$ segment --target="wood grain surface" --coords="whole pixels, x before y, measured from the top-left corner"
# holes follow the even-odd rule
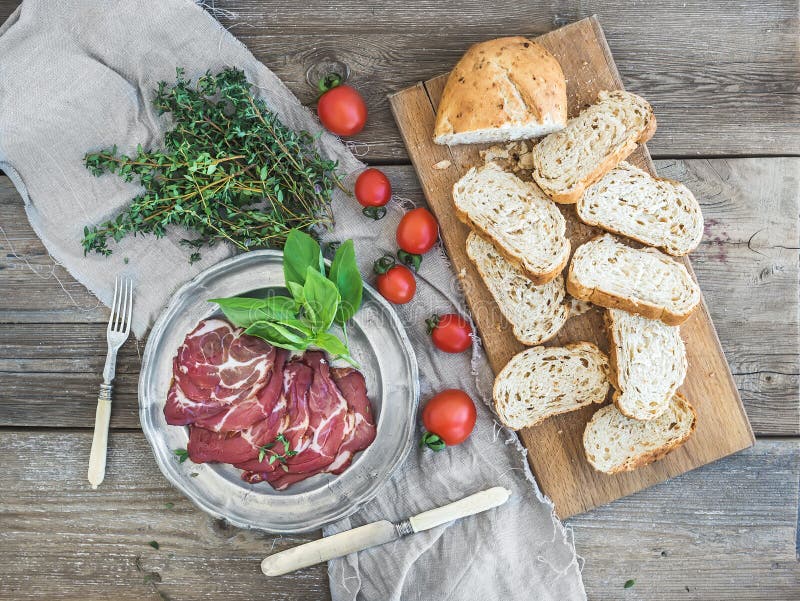
[[[795,550],[800,456],[797,439],[772,439],[800,433],[800,397],[798,393],[798,158],[756,156],[800,154],[800,58],[797,0],[732,1],[674,0],[628,2],[556,0],[533,2],[467,0],[366,3],[360,0],[210,0],[224,26],[237,36],[309,106],[316,97],[304,78],[305,69],[322,56],[334,54],[352,66],[352,82],[366,94],[371,119],[353,149],[368,163],[384,166],[400,196],[425,202],[389,108],[387,94],[449,70],[470,43],[512,33],[534,36],[597,12],[625,83],[653,103],[660,119],[658,135],[648,147],[663,160],[656,163],[660,175],[684,181],[696,192],[706,217],[707,233],[692,261],[755,431],[766,438],[752,448],[568,521],[585,562],[583,573],[589,599],[704,600],[736,599],[795,600],[800,574]],[[27,223],[21,200],[5,177],[0,181],[0,463],[0,600],[201,600],[205,599],[317,601],[329,599],[327,573],[322,565],[268,582],[257,571],[261,555],[313,537],[275,537],[229,527],[196,509],[163,479],[138,428],[135,391],[139,360],[134,340],[125,345],[120,362],[121,377],[112,425],[109,474],[103,488],[94,492],[83,486],[97,383],[105,352],[103,334],[108,311],[49,257]],[[20,0],[0,0],[0,22],[16,8]],[[628,578],[637,582],[630,590],[621,588]]]
[[[316,93],[305,81],[305,70],[320,57],[334,55],[351,65],[353,83],[366,94],[371,117],[366,130],[355,139],[368,145],[367,159],[373,162],[408,162],[407,154],[390,112],[386,95],[449,70],[471,43],[506,35],[535,36],[596,13],[605,29],[626,86],[650,100],[661,118],[660,134],[649,146],[655,156],[775,155],[800,154],[800,137],[795,134],[800,117],[800,46],[796,43],[800,30],[797,0],[724,0],[641,0],[637,2],[556,0],[533,1],[497,0],[489,5],[483,0],[417,0],[365,3],[361,0],[209,0],[204,4],[216,7],[221,23],[239,38],[307,104],[312,105]],[[0,0],[0,23],[18,6],[20,0]]]
[[[264,579],[258,562],[271,551],[280,551],[317,535],[275,537],[258,532],[236,529],[201,512],[167,483],[154,463],[151,451],[141,432],[112,432],[109,460],[112,466],[102,487],[94,492],[84,485],[85,465],[68,459],[88,456],[92,432],[63,430],[32,431],[5,430],[0,448],[0,487],[2,498],[0,561],[0,600],[17,601],[34,599],[72,601],[92,599],[178,601],[275,599],[285,601],[323,601],[329,598],[325,566],[316,566],[285,577]],[[794,556],[798,472],[796,464],[800,443],[795,440],[764,441],[749,450],[567,522],[573,528],[578,552],[585,559],[584,579],[590,600],[766,600],[793,599],[800,570]],[[629,578],[637,582],[629,592],[622,589]],[[58,440],[43,445],[46,435]]]
[[[598,407],[592,406],[546,420],[541,425],[520,430],[520,438],[528,450],[529,460],[542,490],[554,501],[557,514],[564,518],[632,493],[750,446],[754,438],[705,304],[701,305],[680,328],[686,346],[689,370],[681,391],[697,410],[697,430],[692,439],[661,461],[631,472],[611,476],[595,471],[585,458],[582,440],[585,424]],[[431,142],[436,107],[446,81],[446,74],[392,95],[389,100],[430,206],[438,218],[449,257],[460,276],[470,309],[495,374],[524,347],[516,340],[464,249],[469,228],[457,220],[452,204],[451,187],[470,167],[482,164],[477,145],[442,147]],[[623,87],[597,19],[591,17],[535,38],[559,60],[567,81],[567,91],[570,117],[594,101],[600,91]],[[569,320],[549,346],[587,340],[607,350],[608,344],[600,310],[594,310]],[[559,206],[566,219],[573,250],[600,232],[579,222],[573,205]],[[642,146],[627,160],[656,174],[646,148]],[[448,170],[434,167],[443,159],[453,162]],[[688,259],[683,262],[692,271]]]

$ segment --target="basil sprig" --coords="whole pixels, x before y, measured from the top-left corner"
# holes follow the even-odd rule
[[[264,299],[245,297],[211,299],[232,323],[245,329],[246,333],[263,339],[275,346],[290,350],[303,351],[311,347],[320,348],[335,357],[340,357],[357,366],[350,354],[345,326],[361,306],[363,293],[363,282],[356,262],[353,241],[348,240],[337,247],[330,269],[327,270],[319,244],[310,236],[298,230],[291,230],[284,248],[283,267],[285,282],[291,296],[273,295]],[[334,323],[342,328],[344,340],[329,332]]]

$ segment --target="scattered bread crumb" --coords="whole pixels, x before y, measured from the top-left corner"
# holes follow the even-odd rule
[[[590,302],[573,298],[571,298],[569,302],[570,302],[570,316],[577,316],[588,312],[592,310],[593,306]]]
[[[443,160],[433,165],[433,169],[439,170],[443,170],[449,168],[452,164],[450,160]]]

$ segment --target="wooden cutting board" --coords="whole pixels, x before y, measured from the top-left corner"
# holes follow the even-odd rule
[[[627,495],[753,445],[754,437],[704,301],[681,329],[688,355],[689,371],[681,390],[698,412],[697,431],[685,445],[658,462],[629,473],[610,476],[594,471],[585,459],[582,443],[583,428],[598,405],[550,419],[541,425],[518,432],[542,491],[552,499],[557,513],[562,519]],[[442,75],[390,96],[391,107],[432,211],[440,222],[441,235],[456,273],[461,274],[463,289],[495,374],[524,346],[518,343],[464,250],[469,229],[456,218],[451,199],[451,186],[472,166],[481,164],[478,146],[438,146],[431,142],[436,108],[448,75]],[[570,118],[593,102],[600,91],[624,88],[597,18],[591,17],[535,38],[558,59],[566,76]],[[601,310],[596,308],[570,319],[549,346],[587,339],[608,351]],[[600,232],[579,222],[573,205],[561,205],[573,249]],[[627,160],[655,175],[655,171],[646,147],[641,147]],[[689,259],[684,262],[694,276]],[[443,169],[441,160],[452,163]]]

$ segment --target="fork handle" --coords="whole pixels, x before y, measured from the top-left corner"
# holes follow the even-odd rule
[[[104,479],[106,462],[108,433],[111,413],[112,385],[104,383],[100,385],[100,390],[96,412],[95,426],[89,462],[88,479],[93,489],[97,489]]]

